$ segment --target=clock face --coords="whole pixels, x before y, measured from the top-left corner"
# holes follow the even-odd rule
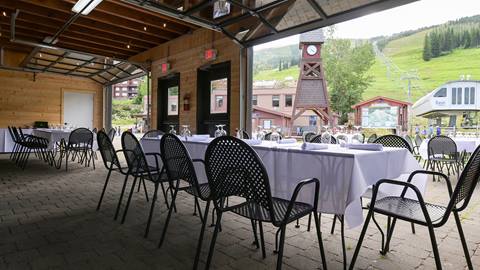
[[[317,47],[314,45],[308,45],[307,48],[307,54],[311,56],[315,55],[317,52]]]

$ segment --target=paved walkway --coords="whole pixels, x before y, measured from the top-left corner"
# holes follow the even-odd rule
[[[30,160],[25,171],[21,171],[8,160],[8,155],[0,155],[0,269],[191,269],[201,223],[198,217],[193,216],[193,198],[181,193],[177,201],[178,213],[173,215],[164,245],[160,250],[157,245],[166,215],[166,208],[161,197],[157,204],[150,235],[146,240],[143,236],[149,207],[142,192],[134,194],[128,218],[123,226],[112,219],[123,180],[121,175],[113,173],[101,210],[94,211],[106,176],[106,171],[98,160],[96,171],[73,163],[68,172],[54,169],[35,159]],[[380,235],[372,225],[368,232],[356,266],[360,269],[431,269],[435,267],[427,229],[417,226],[417,234],[411,234],[409,223],[399,222],[391,245],[391,252],[386,256],[379,255]],[[267,258],[262,260],[261,251],[252,246],[252,234],[249,220],[227,213],[222,222],[223,230],[218,239],[212,269],[274,269],[277,256],[273,255],[275,227],[264,225],[266,238]],[[321,265],[314,230],[306,232],[306,219],[301,221],[301,228],[295,228],[293,224],[288,226],[284,257],[284,269],[318,269]],[[446,226],[436,231],[444,269],[463,269],[466,265],[453,216]],[[475,269],[480,267],[480,197],[476,191],[468,209],[462,215],[464,228]],[[333,235],[329,233],[332,222],[332,215],[322,215],[322,228],[329,269],[342,269],[341,247],[339,225]],[[444,183],[430,182],[427,195],[429,201],[446,202],[448,194]],[[361,228],[346,229],[346,243],[349,261],[356,245]],[[201,270],[206,257],[206,253],[213,229],[208,227],[203,248]],[[154,186],[148,185],[150,195]]]

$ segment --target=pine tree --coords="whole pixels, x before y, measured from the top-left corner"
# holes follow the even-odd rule
[[[425,35],[425,36],[423,52],[423,60],[425,61],[429,61],[432,57],[431,46],[431,42],[428,34]]]
[[[434,58],[440,56],[441,52],[441,47],[439,35],[436,31],[435,31],[430,34],[430,38],[431,42],[430,41],[431,49],[431,57]]]

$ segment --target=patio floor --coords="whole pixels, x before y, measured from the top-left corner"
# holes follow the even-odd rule
[[[94,211],[107,173],[98,159],[96,171],[73,163],[68,172],[51,168],[42,162],[33,158],[29,162],[25,171],[21,171],[8,159],[8,155],[0,155],[0,269],[191,269],[201,224],[198,216],[193,216],[193,198],[180,192],[177,201],[177,213],[173,215],[164,245],[161,249],[156,248],[167,212],[162,195],[158,201],[149,237],[145,239],[143,235],[150,204],[145,199],[143,192],[134,194],[128,217],[124,225],[112,219],[123,180],[123,176],[113,173],[100,211]],[[356,265],[360,269],[435,269],[428,232],[424,227],[416,226],[417,234],[412,234],[408,222],[398,222],[391,246],[391,252],[385,257],[379,254],[381,237],[372,222]],[[213,269],[274,269],[277,257],[273,254],[275,227],[264,224],[268,258],[262,260],[261,251],[252,246],[251,226],[249,220],[227,213],[222,220],[223,230],[219,235],[213,260]],[[321,265],[315,233],[306,231],[307,219],[303,219],[301,228],[297,229],[293,224],[288,227],[284,256],[284,269],[318,269]],[[461,269],[467,267],[453,216],[443,228],[436,230],[440,253],[445,269]],[[476,191],[468,208],[462,215],[464,229],[475,269],[480,267],[480,211],[480,198]],[[329,269],[342,269],[342,262],[339,223],[335,233],[331,235],[332,214],[322,216],[322,228]],[[448,198],[445,183],[429,182],[426,200],[444,203]],[[346,229],[346,243],[349,261],[356,245],[361,228]],[[202,269],[213,229],[208,227],[205,237],[200,269]],[[152,194],[153,186],[149,184],[148,189]]]

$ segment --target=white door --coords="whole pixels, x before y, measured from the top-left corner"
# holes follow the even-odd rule
[[[64,92],[63,114],[64,118],[64,123],[67,123],[68,126],[82,127],[92,129],[93,127],[93,99],[94,101],[93,93],[66,92]]]

